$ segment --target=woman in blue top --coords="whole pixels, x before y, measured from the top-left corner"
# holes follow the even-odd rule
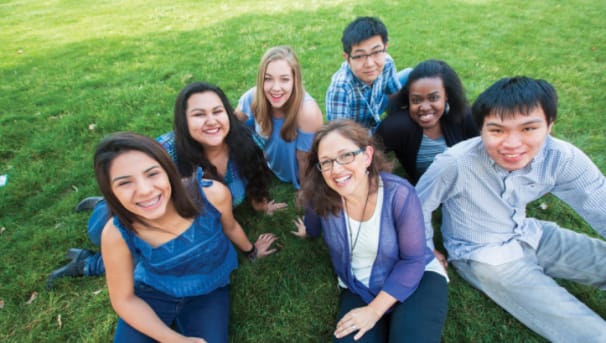
[[[299,236],[317,236],[322,233],[328,248],[341,290],[339,302],[338,320],[334,334],[337,342],[439,342],[447,311],[448,297],[446,272],[426,244],[422,209],[414,189],[406,180],[385,172],[390,169],[383,154],[376,150],[367,129],[350,120],[336,120],[327,124],[316,133],[309,156],[300,194],[302,203],[306,208],[305,219],[296,221],[297,231],[293,233]]]
[[[153,139],[132,133],[118,133],[106,137],[97,148],[94,161],[96,179],[113,217],[105,226],[101,239],[102,254],[105,262],[108,291],[113,308],[120,317],[115,335],[115,342],[227,342],[229,307],[228,285],[231,272],[237,268],[237,255],[229,239],[242,250],[249,250],[251,245],[242,229],[232,215],[231,193],[221,182],[207,181],[204,187],[200,186],[202,181],[193,176],[189,191],[183,185],[179,174],[167,152]]]
[[[177,165],[178,169],[183,177],[188,177],[200,166],[203,170],[205,178],[217,180],[227,185],[232,195],[232,202],[234,206],[238,205],[246,198],[250,199],[253,208],[270,214],[277,210],[287,207],[286,203],[277,203],[270,199],[269,190],[271,179],[271,172],[267,166],[262,152],[254,143],[251,130],[236,118],[233,109],[223,91],[217,86],[203,82],[194,82],[184,87],[180,92],[175,102],[174,113],[174,130],[157,138]],[[55,279],[65,276],[85,276],[103,275],[105,268],[100,254],[78,248],[69,250],[70,262],[51,273],[48,280],[48,288],[52,287]],[[108,211],[105,201],[100,201],[95,207],[88,223],[88,231],[91,241],[96,245],[100,244],[101,233],[108,218]],[[278,238],[272,234],[261,234],[256,244],[259,258],[273,253],[276,249],[270,249],[270,244]],[[87,199],[82,202],[90,208],[90,203]],[[101,199],[99,196],[91,199]]]
[[[269,49],[264,55],[259,65],[256,86],[249,90],[240,98],[236,113],[238,117],[254,130],[257,143],[264,151],[265,157],[271,169],[278,178],[284,182],[292,183],[295,188],[299,190],[300,174],[315,131],[322,125],[323,117],[320,109],[314,99],[304,90],[299,62],[293,50],[286,46],[277,46]]]

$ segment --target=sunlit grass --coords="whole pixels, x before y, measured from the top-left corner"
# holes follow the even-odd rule
[[[560,97],[559,115],[553,134],[579,145],[605,172],[606,130],[601,120],[606,106],[606,57],[606,4],[602,1],[537,2],[519,1],[285,1],[106,1],[95,2],[67,1],[2,1],[0,5],[0,174],[9,174],[8,184],[0,190],[0,299],[5,303],[0,312],[0,342],[105,342],[111,340],[116,318],[108,300],[103,278],[62,279],[50,293],[44,289],[48,273],[63,263],[67,248],[78,246],[94,249],[86,234],[87,213],[73,213],[73,207],[84,196],[98,193],[92,172],[92,151],[100,139],[110,132],[128,130],[156,136],[172,129],[172,107],[177,93],[189,81],[204,80],[221,85],[234,105],[241,94],[254,84],[259,59],[268,46],[291,44],[301,61],[306,88],[324,110],[324,95],[332,74],[343,60],[340,36],[345,25],[358,15],[379,15],[387,25],[390,34],[389,51],[401,69],[431,57],[446,60],[460,75],[471,99],[500,77],[521,74],[547,79],[555,85]],[[232,279],[232,309],[230,333],[233,342],[322,342],[330,340],[336,307],[335,279],[322,241],[300,241],[288,233],[296,213],[291,186],[274,182],[273,197],[290,203],[289,210],[269,217],[254,213],[247,204],[235,212],[251,238],[267,230],[278,234],[284,247],[277,255],[252,265],[244,262]],[[542,340],[457,277],[451,269],[450,310],[444,333],[444,342],[537,342]],[[595,236],[595,232],[566,206],[551,196],[529,205],[528,213]],[[567,288],[606,318],[606,295],[592,288],[565,282]],[[25,304],[35,291],[38,297],[29,304]],[[548,206],[544,211],[537,205],[543,202]]]

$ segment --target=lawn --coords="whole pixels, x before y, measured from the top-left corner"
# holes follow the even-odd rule
[[[266,48],[286,43],[294,48],[301,62],[306,89],[324,109],[324,95],[331,76],[343,60],[340,36],[345,25],[359,15],[380,16],[390,30],[389,51],[400,69],[430,58],[444,59],[459,73],[471,100],[500,77],[524,74],[550,81],[559,92],[559,116],[552,133],[581,147],[606,173],[606,128],[602,121],[606,104],[606,1],[547,1],[340,1],[299,0],[287,1],[210,0],[202,2],[172,1],[16,1],[2,0],[0,10],[0,175],[8,175],[7,184],[0,188],[0,342],[110,342],[117,318],[110,305],[104,277],[61,279],[50,292],[45,289],[47,274],[64,263],[65,254],[70,247],[95,248],[86,235],[87,213],[74,213],[74,207],[82,197],[99,193],[93,178],[92,153],[98,141],[110,132],[130,130],[154,137],[172,129],[172,107],[179,89],[193,80],[209,81],[222,87],[233,104],[255,81],[258,62]],[[295,207],[292,187],[275,180],[272,194],[277,200],[289,202],[289,208],[270,217],[255,213],[247,204],[236,209],[236,215],[252,239],[266,230],[280,235],[281,252],[256,263],[243,262],[232,278],[230,335],[233,342],[329,342],[334,328],[337,292],[335,279],[322,240],[301,240],[291,235],[292,221],[300,211]],[[443,337],[443,342],[539,342],[543,341],[449,270],[451,279],[449,313]],[[549,195],[528,206],[528,213],[595,236],[595,232],[564,204]],[[569,290],[606,319],[606,292],[562,281]]]

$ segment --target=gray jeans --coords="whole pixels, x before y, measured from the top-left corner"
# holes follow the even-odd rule
[[[515,261],[496,266],[469,260],[454,260],[452,263],[460,275],[472,285],[484,293],[525,325],[540,335],[554,342],[606,342],[606,321],[555,282],[553,278],[565,279],[597,287],[602,290],[606,290],[606,242],[562,228],[552,222],[542,222],[544,232],[536,252],[529,245],[524,245],[524,257]]]

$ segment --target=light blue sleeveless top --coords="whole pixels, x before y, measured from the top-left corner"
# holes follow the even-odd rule
[[[230,191],[232,196],[232,204],[234,207],[242,203],[246,196],[246,190],[247,182],[240,175],[235,164],[230,160],[228,159],[226,175],[223,181],[226,184]],[[175,138],[174,132],[169,132],[160,136],[156,139],[164,148],[169,154],[175,163],[178,163],[177,158]]]
[[[298,128],[296,137],[292,142],[286,142],[280,135],[280,131],[284,123],[284,118],[278,119],[272,118],[272,132],[270,137],[262,136],[260,126],[256,122],[252,110],[252,103],[254,96],[255,86],[243,94],[239,101],[239,107],[248,117],[246,125],[252,128],[255,132],[254,137],[255,141],[263,151],[269,167],[278,178],[283,182],[292,183],[296,190],[300,188],[298,177],[299,170],[296,155],[297,150],[309,152],[313,141],[314,133],[303,132]],[[314,100],[306,91],[304,101]]]
[[[220,220],[221,214],[207,199],[201,190],[203,207],[202,213],[195,218],[192,224],[185,232],[171,240],[155,248],[140,238],[132,231],[124,227],[120,221],[115,217],[113,222],[119,230],[127,244],[137,263],[134,275],[135,283],[143,283],[159,291],[174,297],[183,297],[207,294],[219,288],[229,284],[231,272],[237,268],[238,264],[236,251],[223,231]]]

